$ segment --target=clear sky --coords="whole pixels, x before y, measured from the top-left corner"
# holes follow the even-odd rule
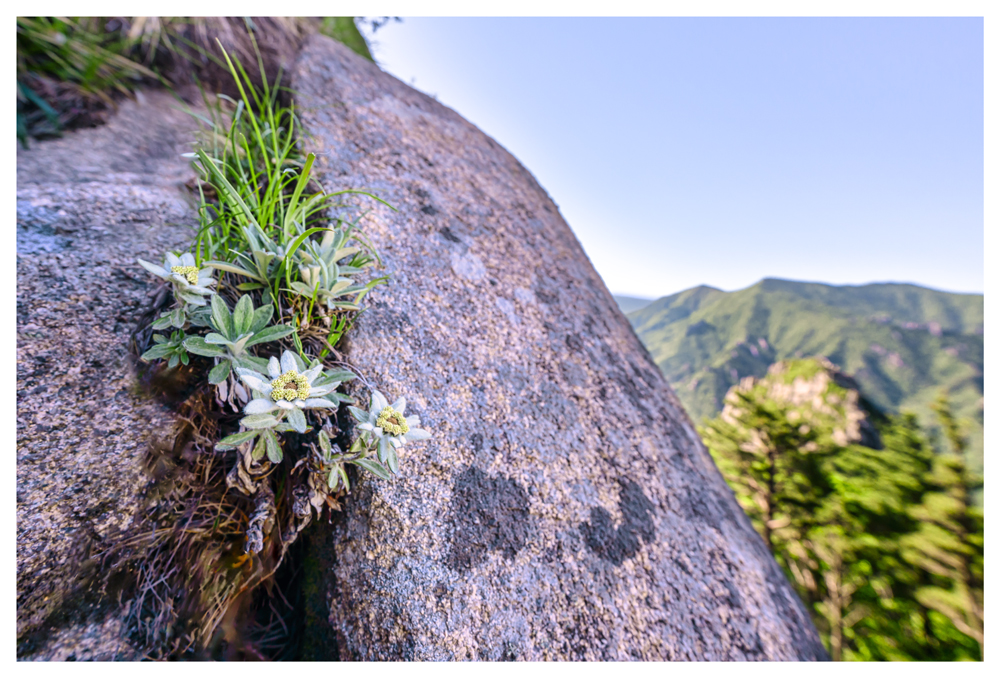
[[[514,154],[549,192],[612,292],[658,298],[702,283],[733,291],[768,276],[846,285],[885,281],[910,282],[950,291],[983,292],[983,19],[935,18],[698,19],[694,18],[406,18],[383,27],[372,37],[375,58],[384,69],[456,110]]]

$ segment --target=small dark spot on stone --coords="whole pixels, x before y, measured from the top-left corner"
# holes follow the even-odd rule
[[[536,290],[536,296],[544,303],[550,305],[556,304],[558,301],[558,295],[556,292],[539,289],[540,290]]]
[[[566,338],[566,342],[570,349],[575,351],[579,351],[583,349],[584,345],[583,341],[579,335],[575,334],[569,334]]]
[[[417,188],[413,191],[415,195],[421,198],[429,198],[429,192],[422,188]]]
[[[456,476],[450,506],[450,520],[455,528],[451,536],[451,544],[446,563],[449,568],[458,571],[468,570],[484,560],[488,551],[501,551],[506,559],[510,560],[527,542],[533,530],[533,522],[528,509],[528,496],[524,488],[517,481],[507,478],[490,476],[476,467],[471,467]]]
[[[457,243],[463,242],[453,233],[449,227],[445,227],[440,230],[441,234],[446,240]]]
[[[726,577],[722,577],[722,582],[728,592],[727,601],[732,609],[742,609],[742,597],[736,587],[730,579]]]
[[[425,205],[421,207],[421,212],[428,215],[432,216],[438,214],[438,210],[432,205]]]
[[[448,589],[444,582],[438,582],[433,589],[433,593],[438,601],[439,603],[443,597],[448,593]]]
[[[588,548],[601,558],[616,565],[621,565],[626,559],[634,556],[640,548],[640,538],[647,543],[655,537],[655,528],[653,524],[653,505],[634,481],[628,480],[621,484],[619,495],[619,506],[623,516],[623,523],[615,529],[610,513],[602,507],[592,507],[590,517],[590,522],[581,524],[580,528]]]
[[[501,661],[516,661],[520,655],[518,648],[515,644],[508,641],[504,646],[503,652],[501,657]]]
[[[470,437],[470,441],[474,451],[478,452],[483,449],[483,445],[484,439],[481,433],[475,433]]]

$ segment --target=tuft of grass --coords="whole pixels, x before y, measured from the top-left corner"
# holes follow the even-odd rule
[[[68,128],[101,124],[116,100],[132,93],[139,84],[153,82],[180,87],[202,82],[238,97],[230,88],[228,64],[214,53],[217,41],[230,53],[250,66],[250,76],[256,84],[273,77],[279,64],[292,61],[308,35],[321,31],[348,45],[351,49],[371,59],[367,44],[351,17],[17,17],[17,137],[26,148],[30,137],[56,136]],[[253,58],[263,52],[264,60]]]
[[[291,324],[298,332],[285,347],[323,357],[330,354],[360,308],[360,301],[372,288],[387,281],[381,276],[361,283],[359,277],[381,259],[358,225],[367,212],[342,200],[348,195],[360,195],[391,207],[377,196],[361,190],[322,191],[311,177],[314,155],[302,156],[296,138],[298,124],[293,103],[282,104],[280,77],[273,85],[264,78],[260,89],[255,86],[239,59],[223,54],[242,97],[238,101],[222,95],[213,102],[206,100],[210,117],[201,117],[204,127],[199,146],[191,156],[199,173],[200,227],[194,247],[196,260],[225,273],[220,279],[220,293],[234,301],[242,294],[250,293],[259,304],[274,304],[279,322]]]
[[[97,18],[17,17],[17,74],[18,94],[17,123],[19,140],[26,148],[29,136],[55,135],[79,119],[89,120],[99,110],[113,103],[114,97],[129,94],[145,79],[159,80],[159,76],[149,68],[127,57],[131,42],[118,23]]]

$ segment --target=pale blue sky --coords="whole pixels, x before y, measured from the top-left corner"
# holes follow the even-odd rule
[[[983,23],[981,19],[803,19],[407,18],[374,34],[374,55],[384,69],[453,108],[512,152],[550,193],[611,291],[655,298],[703,283],[732,291],[769,276],[849,285],[880,281],[911,282],[951,291],[983,292]]]

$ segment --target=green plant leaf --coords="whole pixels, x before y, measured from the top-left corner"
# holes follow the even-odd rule
[[[288,410],[287,420],[298,433],[305,433],[307,427],[307,423],[303,411],[298,409]]]
[[[265,328],[273,315],[273,304],[265,304],[254,310],[253,317],[249,331],[255,334],[259,332]]]
[[[251,299],[249,295],[243,295],[238,301],[232,314],[232,320],[234,335],[240,335],[247,334],[250,330],[253,319],[253,307]],[[236,341],[236,336],[232,339]]]
[[[316,156],[312,153],[308,153],[305,163],[300,171],[296,185],[289,203],[283,227],[285,234],[290,233],[289,222],[295,215],[297,206],[301,195],[309,180],[312,166]]]
[[[228,198],[238,206],[246,222],[255,227],[260,228],[256,220],[252,211],[241,198],[239,194],[214,163],[208,156],[203,149],[197,149],[196,152],[202,166],[214,179],[221,193],[226,193]]]
[[[239,266],[225,262],[211,261],[206,264],[212,266],[213,268],[240,275],[250,278],[264,284],[267,280],[255,274]]]
[[[311,287],[299,281],[293,281],[290,285],[290,289],[301,296],[311,298],[317,291],[317,287]]]
[[[223,382],[229,376],[231,369],[231,362],[228,360],[223,360],[210,371],[208,378],[209,383],[214,385]]]
[[[398,463],[397,452],[395,447],[389,444],[387,452],[387,464],[390,470],[394,474],[398,474]]]
[[[258,461],[264,457],[267,452],[266,435],[266,430],[264,430],[265,435],[261,435],[252,451],[252,458],[254,461]]]
[[[268,458],[271,462],[276,464],[281,462],[283,457],[283,453],[276,435],[273,430],[268,429],[263,431],[263,435],[262,436],[266,445],[266,451]]]
[[[147,361],[162,358],[170,354],[174,351],[174,347],[168,344],[157,344],[142,354],[141,359]]]
[[[235,365],[243,368],[252,370],[263,374],[267,374],[268,361],[259,357],[247,355],[242,355],[234,359]]]
[[[267,270],[271,262],[276,256],[274,253],[256,249],[251,252],[258,269],[258,275],[262,278],[267,278]]]
[[[357,378],[357,375],[346,369],[338,368],[325,371],[322,377],[316,381],[317,385],[324,385],[333,382],[338,382],[342,383],[350,381]]]
[[[392,476],[386,468],[374,460],[367,458],[352,461],[350,462],[360,467],[385,480],[391,480]]]
[[[236,338],[233,328],[231,315],[227,305],[220,295],[213,295],[211,303],[212,311],[212,323],[214,328],[229,341],[234,341]]]
[[[163,314],[151,325],[152,329],[156,330],[160,330],[172,326],[173,314],[168,312]]]
[[[201,296],[183,291],[178,291],[176,295],[177,299],[191,305],[198,306],[203,306],[207,304],[206,300]]]
[[[248,429],[267,429],[272,428],[279,423],[275,417],[269,414],[254,414],[245,417],[239,422]]]
[[[294,253],[309,236],[327,230],[324,228],[315,227],[317,228],[311,228],[298,235],[289,245],[285,256],[290,258]]]
[[[287,325],[275,325],[277,326],[268,327],[253,336],[245,345],[247,348],[255,345],[280,339],[291,334],[296,330],[292,327]]]
[[[234,449],[241,444],[254,439],[258,435],[258,431],[252,431],[239,432],[226,437],[221,440],[216,444],[215,449],[222,451]]]
[[[184,342],[183,346],[188,351],[197,355],[208,357],[226,357],[227,354],[225,350],[207,343],[203,337],[188,337]]]

